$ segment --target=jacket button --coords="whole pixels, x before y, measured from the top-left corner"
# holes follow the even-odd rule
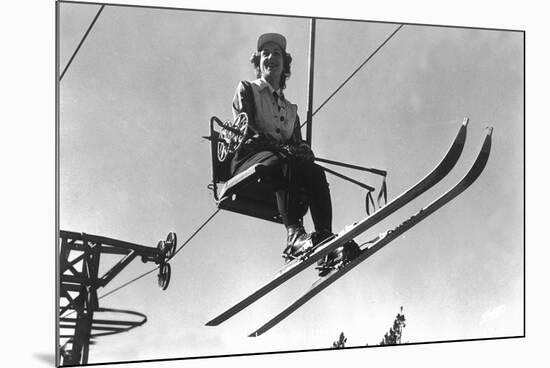
[[[280,118],[281,123],[282,122],[284,121],[284,117],[282,115]]]
[[[276,133],[280,133],[282,131],[278,128],[275,129]]]

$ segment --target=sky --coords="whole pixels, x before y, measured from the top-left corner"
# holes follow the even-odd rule
[[[523,329],[523,33],[406,25],[378,53],[314,118],[313,149],[317,156],[387,170],[390,201],[424,176],[444,155],[465,116],[470,118],[467,142],[461,160],[450,175],[435,188],[357,239],[362,242],[400,223],[442,193],[465,173],[480,149],[486,126],[494,126],[493,148],[487,168],[477,182],[461,196],[377,253],[263,336],[251,339],[246,336],[301,295],[316,278],[315,272],[308,269],[219,327],[206,327],[205,323],[270,279],[281,266],[285,232],[282,226],[223,211],[171,261],[173,278],[167,291],[158,290],[154,274],[101,300],[100,306],[134,310],[148,315],[148,323],[130,332],[99,339],[91,350],[90,362],[96,362],[327,348],[343,330],[350,346],[378,344],[402,305],[407,321],[403,338],[407,343],[522,335]],[[298,104],[300,117],[305,118],[309,24],[308,19],[117,7],[106,7],[60,84],[59,134],[60,152],[60,229],[95,234],[153,246],[170,231],[176,231],[181,244],[216,208],[208,188],[211,174],[209,144],[200,137],[207,134],[210,116],[231,117],[231,99],[238,81],[255,77],[249,61],[259,33],[275,31],[285,34],[293,58],[292,73],[284,96]],[[398,24],[317,20],[314,110],[397,28]],[[60,16],[60,65],[64,67],[98,9],[98,5],[62,4]],[[365,217],[363,190],[329,176],[334,210],[335,230]],[[153,268],[135,261],[99,295]],[[379,177],[359,174],[367,184],[379,187]]]

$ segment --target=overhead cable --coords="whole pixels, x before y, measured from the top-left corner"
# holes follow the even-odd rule
[[[83,37],[75,50],[72,55],[69,61],[65,67],[59,78],[60,82],[73,61],[76,55],[87,37],[98,18],[105,6],[106,5],[102,5],[94,18],[91,23]]]
[[[394,30],[378,48],[372,53],[370,55],[344,82],[342,82],[340,86],[312,113],[313,117],[328,101],[332,99],[332,98],[361,68],[368,63],[373,56],[404,26],[402,23],[398,28]],[[305,121],[301,126],[303,127],[309,121]]]

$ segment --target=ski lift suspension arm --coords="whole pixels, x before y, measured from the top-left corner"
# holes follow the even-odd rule
[[[311,147],[312,143],[312,128],[313,106],[313,98],[314,76],[314,69],[315,47],[316,19],[311,17],[310,24],[310,36],[309,51],[308,74],[308,92],[307,111],[306,122],[307,120],[306,135],[306,140],[307,144]]]

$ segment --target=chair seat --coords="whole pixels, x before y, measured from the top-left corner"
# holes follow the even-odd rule
[[[264,182],[260,173],[266,165],[258,163],[228,180],[223,186],[219,194],[218,208],[275,222],[282,223],[278,210],[275,196],[271,185]]]
[[[265,167],[264,164],[259,163],[252,166],[238,174],[234,176],[224,183],[219,193],[220,200],[223,200],[223,197],[230,196],[234,194],[237,191],[244,185],[253,181],[256,182],[260,182],[261,180],[259,175],[260,167]]]

